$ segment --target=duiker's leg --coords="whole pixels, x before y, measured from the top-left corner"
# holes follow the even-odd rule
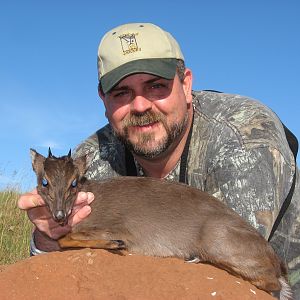
[[[119,240],[115,240],[95,239],[90,239],[90,237],[88,233],[84,232],[79,232],[75,233],[70,233],[58,240],[59,246],[62,248],[95,248],[102,249],[119,250],[126,249],[125,243],[123,241]]]
[[[267,261],[257,261],[245,258],[241,262],[240,264],[235,264],[237,263],[229,260],[227,261],[220,261],[216,263],[217,267],[219,265],[230,273],[236,275],[245,279],[251,283],[258,288],[269,292],[278,291],[281,289],[281,285],[277,277],[276,278],[276,273],[274,267]]]

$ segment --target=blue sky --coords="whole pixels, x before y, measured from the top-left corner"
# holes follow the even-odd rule
[[[22,190],[31,189],[35,184],[35,178],[31,168],[29,150],[30,146],[45,154],[50,145],[55,155],[62,155],[106,123],[103,106],[97,95],[97,79],[96,58],[99,41],[105,32],[118,25],[130,22],[148,22],[155,23],[171,33],[179,41],[187,64],[194,72],[194,90],[213,89],[225,92],[246,95],[259,100],[275,111],[285,124],[300,138],[299,106],[300,68],[300,2],[296,0],[286,1],[273,0],[231,1],[204,1],[198,0],[180,1],[176,0],[170,1],[155,0],[147,1],[80,1],[72,0],[57,1],[1,1],[0,10],[0,138],[1,142],[0,169],[0,188],[21,182]]]

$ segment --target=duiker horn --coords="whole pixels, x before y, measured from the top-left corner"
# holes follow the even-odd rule
[[[48,149],[48,157],[51,158],[53,157],[50,146]]]

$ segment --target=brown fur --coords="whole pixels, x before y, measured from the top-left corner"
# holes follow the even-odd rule
[[[181,184],[152,178],[130,177],[120,177],[102,181],[89,181],[82,176],[86,170],[86,158],[82,157],[74,160],[69,156],[57,158],[50,156],[46,158],[31,149],[33,167],[38,177],[38,191],[48,205],[54,216],[56,211],[64,210],[65,215],[64,224],[72,207],[78,191],[89,191],[94,193],[95,199],[92,203],[92,212],[90,216],[71,230],[73,231],[59,241],[60,247],[91,247],[109,249],[116,249],[125,248],[134,253],[146,255],[166,257],[172,256],[187,259],[197,257],[203,262],[207,262],[226,270],[249,281],[259,288],[269,292],[282,290],[281,280],[286,280],[287,271],[285,266],[265,239],[251,226],[244,221],[239,215],[215,198],[195,188]],[[41,184],[43,176],[48,180],[48,184],[45,188]],[[78,182],[77,187],[72,187],[71,183],[75,178]],[[288,286],[285,296],[290,292]]]

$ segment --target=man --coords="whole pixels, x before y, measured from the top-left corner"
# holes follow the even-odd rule
[[[183,182],[210,193],[236,211],[262,234],[267,239],[271,238],[271,242],[277,253],[288,263],[294,291],[300,295],[300,206],[299,179],[295,183],[294,175],[297,171],[295,159],[287,141],[284,129],[280,121],[272,111],[258,102],[242,96],[225,94],[211,91],[192,92],[192,71],[184,66],[184,59],[179,46],[172,36],[155,25],[135,23],[120,26],[108,32],[100,42],[98,54],[99,94],[104,103],[109,124],[83,142],[76,150],[76,156],[88,153],[93,157],[86,176],[93,179],[101,179],[121,175],[148,176]],[[59,249],[56,240],[70,230],[71,226],[79,222],[90,213],[89,205],[93,199],[93,195],[89,193],[80,193],[68,225],[62,227],[53,221],[42,199],[33,191],[22,196],[19,201],[19,208],[28,210],[28,216],[36,227],[31,244],[32,254]],[[292,200],[282,218],[279,226],[273,235],[272,228],[283,204],[287,197]]]

